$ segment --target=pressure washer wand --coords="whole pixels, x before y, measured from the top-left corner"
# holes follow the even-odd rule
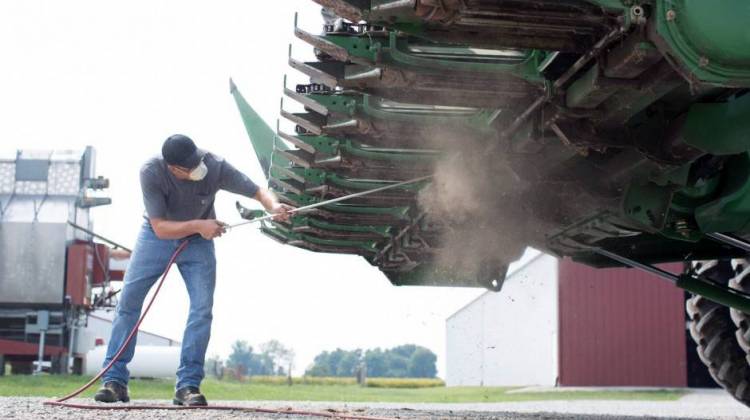
[[[432,178],[432,175],[428,175],[372,189],[359,192],[312,204],[295,208],[288,211],[289,214],[299,213],[319,207],[375,193],[415,183]],[[277,216],[276,214],[270,214],[268,215],[244,221],[231,225],[225,226],[229,229],[244,225],[271,219]]]

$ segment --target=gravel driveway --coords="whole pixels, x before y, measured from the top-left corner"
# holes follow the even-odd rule
[[[574,420],[655,419],[709,419],[724,420],[745,419],[750,417],[750,410],[735,401],[720,390],[701,390],[688,394],[677,401],[546,401],[503,403],[426,404],[400,403],[356,403],[220,401],[215,404],[276,409],[288,409],[345,414],[406,419],[492,419],[499,420],[510,419],[531,420],[554,419]],[[46,406],[42,405],[44,398],[32,397],[0,397],[0,419],[54,419],[65,420],[80,419],[89,420],[106,418],[143,420],[168,418],[187,419],[312,419],[324,418],[293,415],[260,414],[243,411],[195,411],[139,410],[107,411],[72,409]],[[130,404],[168,404],[168,401],[135,401]],[[88,404],[92,402],[87,399],[78,399],[73,402]]]

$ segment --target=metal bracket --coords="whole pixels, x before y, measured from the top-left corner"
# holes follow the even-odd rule
[[[705,280],[693,273],[686,273],[679,275],[673,274],[652,265],[644,264],[621,255],[610,252],[601,248],[593,248],[592,251],[621,263],[629,267],[636,268],[653,274],[673,284],[678,287],[693,293],[704,297],[719,304],[739,310],[746,313],[750,313],[750,296],[739,291],[732,289],[727,286]]]
[[[732,235],[721,233],[715,232],[717,233],[708,233],[705,235],[719,242],[724,243],[743,250],[750,253],[750,243],[738,237]]]

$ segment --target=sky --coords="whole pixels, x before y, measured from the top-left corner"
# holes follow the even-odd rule
[[[189,135],[199,146],[222,156],[261,185],[266,184],[231,96],[228,79],[232,77],[247,100],[272,127],[276,124],[284,74],[289,74],[289,85],[306,82],[305,77],[287,66],[288,44],[292,44],[295,58],[313,60],[312,48],[293,37],[294,12],[299,12],[299,26],[316,33],[321,27],[319,6],[309,0],[289,0],[269,2],[245,1],[23,1],[1,1],[0,5],[0,151],[23,149],[82,149],[88,144],[96,147],[98,173],[109,178],[112,205],[92,209],[95,231],[124,244],[133,244],[141,224],[143,208],[137,171],[145,160],[158,153],[164,139],[175,132]],[[321,350],[387,347],[410,343],[426,346],[438,355],[438,374],[445,377],[445,319],[484,291],[477,289],[392,286],[382,274],[360,257],[315,253],[280,244],[259,233],[256,227],[241,227],[216,240],[218,272],[212,335],[207,355],[228,356],[232,342],[240,338],[254,345],[276,338],[296,351],[295,374],[301,374]],[[176,269],[169,277],[142,329],[180,340],[188,311],[188,296]],[[233,204],[238,200],[248,207],[260,208],[255,201],[220,191],[215,202],[219,219],[229,223],[240,221]],[[293,111],[295,105],[288,99],[284,106]],[[291,131],[290,122],[281,125]]]

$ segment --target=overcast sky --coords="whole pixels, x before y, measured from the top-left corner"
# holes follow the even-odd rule
[[[301,27],[318,32],[321,24],[318,5],[309,0],[259,1],[151,1],[2,1],[0,11],[0,149],[77,149],[92,144],[98,151],[98,173],[110,178],[113,205],[92,210],[95,230],[124,244],[133,244],[142,221],[143,208],[138,180],[138,168],[149,157],[159,152],[162,141],[173,132],[187,134],[201,147],[223,156],[262,185],[265,181],[228,88],[230,75],[244,95],[268,123],[275,127],[284,74],[288,72],[291,85],[306,79],[287,66],[287,47],[292,42],[295,57],[312,59],[311,47],[293,38],[293,14],[299,11]],[[298,375],[321,350],[388,347],[412,342],[437,352],[439,375],[445,375],[445,319],[483,291],[476,289],[394,287],[361,257],[314,253],[279,244],[259,233],[256,227],[244,227],[216,240],[218,271],[212,336],[208,354],[227,357],[232,341],[242,338],[255,345],[274,338],[295,349]],[[180,276],[174,271],[142,328],[180,340],[188,310],[188,298]],[[259,207],[255,201],[220,192],[216,204],[219,219],[236,223],[235,200],[239,198],[246,206]]]

